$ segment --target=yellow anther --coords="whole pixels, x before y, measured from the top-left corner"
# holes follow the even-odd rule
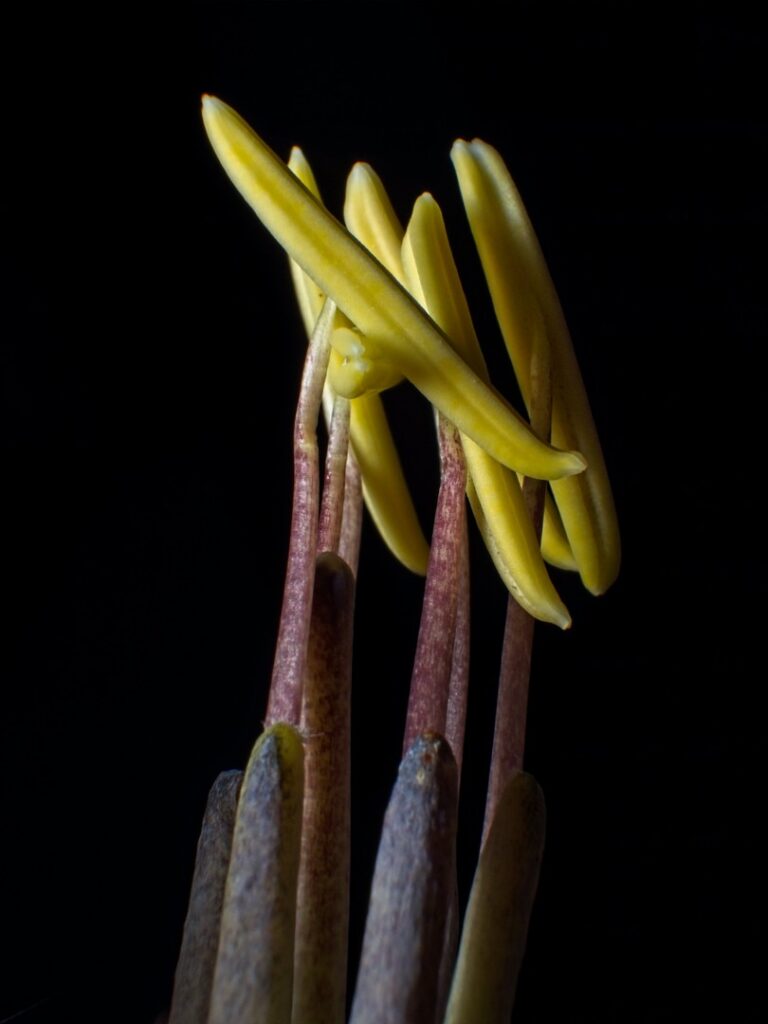
[[[480,139],[469,143],[459,139],[451,150],[464,202],[487,279],[499,323],[526,402],[530,379],[530,317],[539,314],[543,319],[551,351],[553,399],[551,437],[553,444],[577,448],[585,454],[589,469],[579,477],[552,483],[552,487],[570,548],[585,586],[594,593],[601,593],[615,580],[620,564],[620,541],[613,499],[596,430],[565,320],[538,241],[511,176],[498,153]]]
[[[210,141],[229,176],[269,230],[323,291],[373,343],[379,344],[388,361],[395,366],[452,422],[504,465],[536,478],[555,479],[584,471],[585,461],[577,451],[557,451],[537,438],[505,401],[479,378],[454,351],[442,333],[391,275],[336,221],[235,112],[219,100],[205,96],[202,111]]]
[[[381,399],[364,385],[362,397],[355,397],[350,403],[350,439],[353,452],[360,468],[363,496],[370,515],[388,548],[405,567],[421,576],[426,573],[429,554],[429,546],[421,529],[391,434]],[[292,259],[291,268],[296,294],[309,337],[324,302],[324,294]],[[288,166],[311,193],[320,201],[319,191],[310,166],[301,150],[294,146]],[[328,420],[333,407],[333,390],[331,384],[326,383],[324,402]],[[328,376],[333,377],[338,369],[339,357],[332,349]],[[337,323],[342,320],[337,313]]]
[[[555,623],[566,629],[571,619],[550,580],[542,559],[536,534],[516,475],[497,462],[469,438],[461,435],[470,481],[468,493],[481,533],[503,581],[518,602],[537,618]],[[487,380],[487,371],[449,244],[441,212],[433,197],[425,193],[416,202],[403,245],[403,261],[411,290],[445,332],[470,366]]]
[[[542,555],[549,564],[568,571],[577,571],[578,567],[574,558],[555,502],[551,494],[547,493],[545,497],[545,503],[541,542]]]
[[[404,232],[380,178],[369,164],[360,162],[354,165],[347,179],[344,209],[344,221],[349,230],[382,264],[402,285],[407,286],[404,275],[401,258],[401,245]]]

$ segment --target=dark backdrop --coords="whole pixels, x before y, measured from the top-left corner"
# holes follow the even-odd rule
[[[758,608],[765,589],[757,434],[766,310],[761,260],[765,229],[766,129],[758,105],[765,37],[735,15],[674,21],[637,4],[574,15],[522,4],[503,28],[495,8],[461,16],[389,5],[264,4],[247,14],[233,6],[200,5],[161,21],[118,11],[93,22],[42,18],[5,26],[2,223],[5,297],[2,343],[3,615],[1,920],[6,939],[0,1019],[151,1021],[167,1002],[204,795],[219,770],[242,765],[261,724],[279,606],[290,503],[290,434],[303,342],[283,256],[225,179],[201,131],[198,96],[209,90],[233,104],[280,154],[299,142],[313,162],[328,204],[339,210],[349,164],[365,158],[381,173],[404,220],[417,193],[430,189],[443,205],[482,338],[502,381],[509,379],[447,157],[454,137],[480,135],[500,148],[528,204],[569,319],[615,487],[625,547],[623,574],[608,596],[592,600],[570,579],[560,581],[575,622],[570,634],[539,628],[533,674],[527,762],[548,796],[548,843],[515,1020],[624,1021],[758,1019],[755,821],[763,801],[757,799]],[[358,945],[381,815],[395,774],[422,584],[395,564],[366,523],[359,589],[354,706],[353,944]],[[462,804],[461,874],[465,893],[478,844],[504,603],[504,593],[475,538],[473,671]],[[405,386],[387,398],[425,528],[435,499],[436,469],[428,408]]]

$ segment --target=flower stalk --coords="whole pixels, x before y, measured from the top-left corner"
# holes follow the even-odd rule
[[[340,396],[335,396],[330,425],[320,512],[318,534],[318,552],[339,552],[345,510],[352,515],[350,505],[345,506],[344,495],[347,478],[350,414],[349,401]]]
[[[316,429],[330,349],[330,335],[335,309],[332,302],[326,301],[311,337],[303,373],[294,429],[294,494],[286,579],[266,719],[268,725],[280,722],[299,723],[302,689],[311,610],[315,552],[317,548],[319,476]]]
[[[463,730],[463,721],[459,721],[460,709],[467,703],[456,690],[468,681],[459,671],[452,678],[461,575],[463,563],[462,550],[465,540],[465,509],[466,469],[457,430],[438,413],[438,433],[441,474],[422,609],[422,615],[411,681],[402,753],[407,753],[417,736],[427,731],[447,735],[448,705],[453,691],[453,757],[461,757],[456,743]]]

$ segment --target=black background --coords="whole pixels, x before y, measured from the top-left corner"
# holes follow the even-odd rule
[[[764,805],[756,779],[761,662],[754,665],[765,588],[760,446],[754,442],[762,407],[766,130],[759,103],[766,37],[735,14],[674,19],[637,4],[599,8],[518,5],[503,27],[496,8],[458,15],[391,5],[264,4],[253,9],[200,4],[163,21],[113,9],[108,20],[34,20],[4,26],[2,391],[3,561],[1,922],[11,947],[3,957],[0,1019],[151,1021],[167,1002],[206,789],[220,770],[243,765],[263,715],[282,584],[290,500],[290,433],[304,341],[283,256],[224,177],[202,133],[198,97],[208,90],[234,105],[279,153],[303,145],[330,206],[339,209],[350,163],[365,158],[379,170],[404,221],[415,196],[428,189],[441,201],[479,330],[502,386],[510,381],[448,159],[453,138],[480,136],[500,148],[528,204],[569,320],[614,483],[625,547],[623,575],[608,595],[595,601],[571,579],[558,580],[575,622],[569,633],[538,629],[529,720],[528,763],[548,796],[548,845],[514,1020],[634,1021],[763,1019],[757,987],[756,824]],[[366,523],[358,595],[353,755],[353,948],[359,944],[378,829],[396,769],[422,584],[393,562]],[[473,670],[462,803],[461,872],[465,895],[478,843],[505,595],[475,537]],[[424,525],[428,527],[437,479],[429,410],[405,385],[386,397]]]

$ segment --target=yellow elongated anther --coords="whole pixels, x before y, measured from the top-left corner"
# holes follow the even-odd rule
[[[380,178],[369,164],[356,163],[348,175],[344,206],[344,218],[347,228],[392,275],[401,285],[405,285],[400,254],[403,230]],[[358,332],[360,351],[347,354],[343,365],[337,359],[331,362],[329,371],[331,381],[337,392],[352,398],[369,391],[382,391],[401,382],[404,376],[396,367],[382,358],[382,354],[370,340]]]
[[[468,489],[471,505],[486,545],[505,584],[518,602],[534,617],[567,628],[571,620],[548,575],[542,559],[537,537],[516,475],[496,461],[469,438],[462,434],[461,438],[471,483]],[[411,291],[422,303],[476,373],[488,380],[487,371],[449,244],[441,211],[432,196],[425,193],[416,201],[403,244],[403,262]]]
[[[429,556],[429,546],[425,538],[406,482],[381,400],[377,394],[371,392],[350,401],[350,442],[360,470],[364,502],[386,546],[406,568],[420,575],[425,575]],[[296,263],[291,259],[291,270],[295,289],[308,337],[311,333],[324,301],[324,294]],[[319,191],[310,166],[301,150],[294,146],[288,167],[320,202]],[[329,421],[334,399],[332,387],[327,382],[324,394],[326,416]],[[337,322],[340,326],[349,325],[348,321],[337,313]],[[331,351],[331,369],[336,355]]]
[[[584,453],[589,469],[579,477],[553,483],[553,490],[569,545],[585,586],[593,593],[602,593],[615,580],[620,564],[620,540],[614,504],[599,440],[563,313],[537,239],[512,178],[497,151],[479,139],[469,143],[459,139],[452,148],[452,156],[469,221],[481,259],[502,333],[526,400],[531,354],[529,324],[535,309],[529,300],[532,295],[544,322],[551,351],[553,399],[551,437],[553,444],[576,447]]]
[[[429,557],[429,547],[421,529],[402,470],[381,399],[376,393],[366,393],[350,402],[350,432],[361,475],[363,496],[370,514],[380,534],[389,548],[409,570],[425,576]]]
[[[557,451],[537,438],[508,404],[479,378],[454,351],[443,334],[377,260],[334,219],[240,117],[227,105],[211,96],[203,99],[203,118],[210,142],[234,184],[277,240],[324,292],[382,352],[444,415],[501,463],[526,475],[542,479],[555,479],[581,472],[587,463],[578,452]]]
[[[401,259],[401,248],[404,232],[381,179],[368,163],[358,162],[353,167],[347,179],[344,208],[344,221],[349,230],[382,264],[403,286],[407,287]]]
[[[289,264],[294,290],[307,337],[311,336],[325,298],[323,292],[293,259],[289,258]],[[295,145],[291,151],[287,167],[308,190],[320,201],[320,194],[313,171],[302,150]],[[332,410],[332,396],[324,394],[324,406],[327,416]]]
[[[551,494],[546,493],[541,542],[542,555],[549,564],[567,571],[578,571],[578,567],[572,553],[558,509]]]

